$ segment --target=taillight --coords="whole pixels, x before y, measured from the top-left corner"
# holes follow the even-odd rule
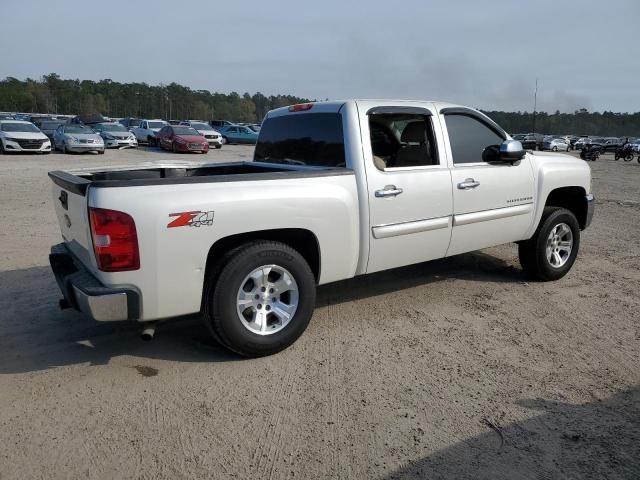
[[[95,255],[98,267],[102,271],[109,272],[138,270],[140,266],[138,243],[135,222],[131,216],[119,211],[97,208],[89,208],[90,225]]]
[[[303,104],[296,104],[289,107],[289,112],[293,112],[306,111],[310,110],[314,105],[314,103],[305,103]]]

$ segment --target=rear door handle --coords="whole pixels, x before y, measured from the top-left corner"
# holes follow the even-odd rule
[[[375,197],[380,198],[390,197],[394,197],[404,192],[402,188],[398,188],[394,185],[387,185],[382,189],[375,191]]]
[[[472,178],[468,178],[462,182],[458,184],[458,189],[467,190],[475,188],[479,186],[480,184],[481,183],[476,181]]]

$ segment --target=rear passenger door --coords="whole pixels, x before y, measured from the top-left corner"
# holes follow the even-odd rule
[[[534,210],[534,182],[533,173],[528,156],[515,163],[487,163],[484,153],[488,147],[500,145],[507,137],[505,133],[489,119],[470,109],[453,108],[441,110],[443,129],[448,136],[449,154],[452,160],[453,222],[451,241],[447,255],[453,255],[496,245],[518,241],[523,239],[533,220]]]
[[[422,107],[395,105],[382,106],[367,102],[359,102],[358,106],[369,198],[370,248],[367,273],[443,257],[446,253],[451,233],[452,198],[450,171],[446,163],[446,158],[442,153],[442,138],[440,130],[434,127],[432,119],[433,104],[426,104]]]

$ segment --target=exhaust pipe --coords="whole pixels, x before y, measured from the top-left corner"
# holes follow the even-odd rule
[[[151,341],[153,338],[155,333],[156,327],[156,322],[148,322],[143,329],[141,335],[141,339],[144,341]]]

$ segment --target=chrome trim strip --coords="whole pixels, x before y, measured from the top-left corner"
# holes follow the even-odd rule
[[[453,226],[460,226],[480,222],[505,218],[513,216],[517,216],[532,213],[533,209],[533,203],[525,204],[495,209],[456,215],[454,215],[453,222]]]
[[[390,237],[410,234],[423,232],[446,228],[450,227],[450,216],[442,217],[393,224],[372,226],[372,231],[373,237],[377,239],[389,238]]]

